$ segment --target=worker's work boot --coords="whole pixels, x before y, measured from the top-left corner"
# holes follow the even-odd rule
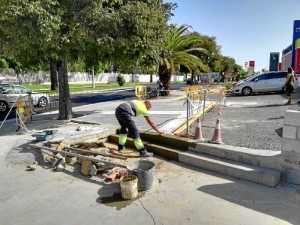
[[[140,157],[152,157],[153,155],[153,153],[149,152],[144,148],[138,151],[140,151]]]
[[[123,145],[118,144],[118,151],[122,152],[125,151],[125,146]]]

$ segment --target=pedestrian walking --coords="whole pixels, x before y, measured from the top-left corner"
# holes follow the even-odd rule
[[[157,132],[161,135],[163,135],[164,131],[159,130],[153,121],[149,118],[148,111],[152,108],[152,104],[150,100],[143,101],[137,100],[127,102],[123,103],[118,106],[115,111],[115,115],[121,127],[119,135],[118,150],[121,151],[125,150],[125,145],[127,138],[127,133],[131,134],[133,137],[134,144],[136,148],[140,153],[140,157],[149,157],[153,156],[153,153],[148,152],[145,148],[139,134],[139,132],[132,117],[133,116],[143,116],[151,127]]]
[[[288,71],[285,83],[283,87],[285,89],[285,93],[288,97],[288,102],[284,103],[287,104],[291,104],[292,98],[292,93],[294,90],[294,72],[292,68],[290,67],[289,66]]]

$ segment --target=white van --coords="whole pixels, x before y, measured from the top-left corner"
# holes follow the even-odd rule
[[[233,92],[235,94],[242,94],[247,96],[257,92],[274,92],[283,91],[283,86],[286,80],[287,74],[287,72],[266,72],[268,73],[263,73],[249,77],[244,80],[240,81],[234,85]],[[299,88],[298,84],[298,80],[295,80],[295,89]]]

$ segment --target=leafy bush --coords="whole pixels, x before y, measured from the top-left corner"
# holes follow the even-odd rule
[[[9,66],[6,60],[2,58],[0,58],[0,68],[4,69],[2,70],[6,70],[10,67]]]
[[[237,81],[242,80],[246,78],[247,76],[248,78],[248,72],[243,71],[239,72],[239,73],[236,77],[235,81],[239,82]]]
[[[227,82],[223,85],[225,85],[226,90],[231,91],[233,88],[233,83],[231,82]]]
[[[120,74],[118,74],[117,79],[117,84],[118,82],[119,86],[123,86],[125,82],[125,81],[124,77]]]

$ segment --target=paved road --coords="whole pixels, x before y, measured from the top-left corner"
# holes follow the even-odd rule
[[[130,89],[112,90],[102,91],[98,91],[82,93],[77,93],[71,94],[71,99],[72,107],[76,107],[84,105],[97,103],[102,102],[113,101],[125,99],[130,99],[135,98],[135,92],[134,88]],[[16,117],[15,110],[13,110],[10,112],[0,113],[0,121],[2,121],[6,118],[7,119],[12,119]],[[184,83],[176,83],[172,84],[172,90],[178,90],[181,88],[186,86],[186,84]],[[151,83],[153,84],[148,84],[145,86],[153,88],[157,88],[157,84],[155,83]],[[7,113],[9,113],[8,117]]]

